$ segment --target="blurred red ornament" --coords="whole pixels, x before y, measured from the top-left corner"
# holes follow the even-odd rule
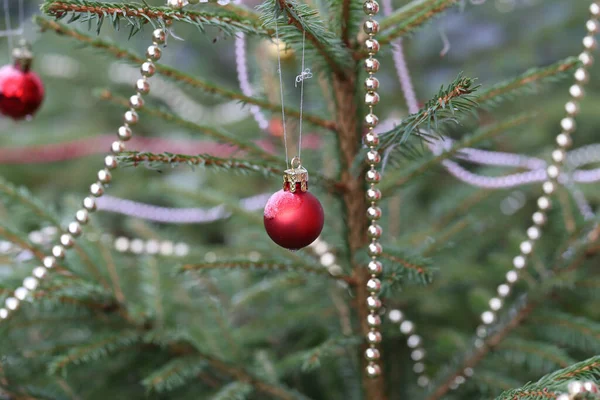
[[[270,196],[264,210],[264,224],[268,235],[275,243],[290,250],[298,250],[311,244],[321,233],[324,223],[324,212],[321,204],[315,196],[307,191],[308,175],[307,171],[299,165],[284,172],[284,188]]]
[[[283,124],[281,119],[277,118],[274,118],[269,121],[269,132],[272,136],[277,137],[283,137],[284,133]]]
[[[38,75],[30,71],[32,56],[30,49],[25,43],[13,51],[14,65],[6,65],[0,68],[0,113],[17,120],[33,115],[39,109],[44,97],[44,87],[42,82]]]

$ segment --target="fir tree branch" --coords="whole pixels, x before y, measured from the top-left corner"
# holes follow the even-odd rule
[[[459,153],[462,149],[473,146],[480,142],[491,138],[519,126],[529,122],[535,118],[538,114],[530,112],[511,117],[499,123],[484,127],[456,142],[452,148],[436,156],[431,156],[425,159],[412,164],[395,173],[388,174],[385,179],[390,181],[382,186],[382,190],[388,191],[398,188],[413,179],[425,173],[435,166],[439,165],[442,161],[452,157]]]
[[[580,66],[581,62],[575,57],[570,57],[543,68],[533,68],[514,78],[499,83],[487,89],[480,92],[477,101],[482,108],[490,108],[505,100],[509,100],[522,94],[529,93],[538,93],[544,84],[554,82],[568,76],[572,71]]]
[[[267,100],[246,96],[242,93],[217,86],[164,65],[157,64],[156,67],[158,73],[177,82],[181,82],[187,86],[195,88],[224,99],[237,100],[244,104],[252,104],[273,112],[281,112],[281,105],[272,103]],[[61,35],[65,35],[95,48],[101,49],[117,58],[126,60],[138,65],[146,60],[129,51],[121,48],[111,43],[98,38],[91,37],[56,21],[52,21],[42,17],[36,16],[34,22],[44,30],[49,29]],[[326,120],[318,116],[303,112],[303,120],[314,125],[330,130],[335,131],[336,127],[335,122]],[[299,110],[289,107],[285,107],[285,114],[295,118],[299,118],[300,114]]]
[[[246,399],[248,395],[252,394],[252,387],[246,383],[236,382],[232,382],[221,388],[216,394],[211,397],[211,400],[242,400]]]
[[[179,268],[179,272],[198,271],[213,269],[231,269],[256,270],[286,271],[291,272],[297,272],[310,274],[325,275],[333,279],[342,280],[350,284],[354,283],[351,277],[346,275],[334,276],[330,274],[326,268],[319,268],[306,265],[284,263],[276,261],[261,261],[255,262],[243,260],[232,260],[228,261],[222,261],[193,264],[187,264],[183,265]]]
[[[201,357],[194,355],[179,357],[171,360],[142,380],[141,384],[149,390],[160,393],[173,390],[184,385],[189,381],[193,379],[203,370],[207,367],[208,363]]]
[[[146,4],[134,3],[125,4],[119,3],[106,3],[82,0],[64,1],[46,0],[42,7],[42,12],[58,19],[71,15],[70,23],[76,20],[88,23],[89,29],[95,20],[98,32],[105,20],[109,19],[117,31],[120,26],[120,20],[124,18],[131,27],[131,36],[141,30],[143,24],[149,23],[153,25],[164,25],[166,20],[172,20],[191,24],[197,27],[200,31],[204,31],[205,26],[212,26],[220,29],[227,34],[231,35],[237,32],[260,35],[268,35],[267,31],[262,28],[259,21],[254,14],[248,12],[237,14],[235,8],[211,7],[205,11],[174,10],[168,7],[151,7]]]
[[[41,263],[45,256],[44,252],[43,252],[35,246],[31,244],[28,240],[4,226],[0,225],[0,237],[4,238],[10,242],[13,243],[22,249],[30,251]]]
[[[433,18],[439,15],[450,7],[459,3],[459,0],[427,0],[420,2],[414,2],[405,7],[398,10],[386,18],[381,21],[381,29],[382,33],[379,37],[380,44],[384,45],[399,37],[415,31],[415,30],[428,22]]]
[[[307,42],[311,44],[326,66],[334,72],[337,76],[345,78],[348,74],[347,66],[352,64],[351,54],[341,41],[331,32],[327,30],[320,18],[318,11],[305,4],[300,3],[294,0],[269,0],[257,7],[263,18],[263,25],[273,31],[276,23],[281,25],[278,29],[280,38],[290,45],[301,46],[303,33],[305,33]],[[310,57],[309,52],[306,57]]]
[[[237,138],[230,133],[218,127],[200,125],[184,119],[168,112],[164,111],[145,105],[140,111],[167,121],[172,122],[189,129],[196,131],[213,138],[223,143],[230,144],[266,160],[281,162],[281,160],[252,143]],[[109,90],[102,90],[99,94],[99,98],[110,102],[116,104],[128,107],[128,100],[121,96],[113,95]]]

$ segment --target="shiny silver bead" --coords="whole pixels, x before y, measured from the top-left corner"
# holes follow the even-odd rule
[[[370,54],[375,54],[380,50],[380,46],[379,42],[376,39],[370,38],[366,40],[365,39],[364,46],[366,51]]]
[[[568,385],[568,390],[569,394],[574,395],[581,394],[584,390],[583,385],[581,382],[577,381],[570,381]]]
[[[144,105],[144,101],[141,95],[138,93],[139,94],[132,95],[129,100],[129,105],[134,109],[141,109]]]
[[[596,16],[600,15],[600,5],[599,5],[596,3],[592,3],[589,8],[590,13],[594,16]]]
[[[58,259],[63,259],[65,256],[65,248],[61,245],[56,245],[54,246],[53,246],[51,251],[54,257]]]
[[[576,125],[575,120],[571,117],[566,117],[561,120],[561,125],[562,129],[566,132],[571,133],[576,130]]]
[[[543,212],[537,211],[532,216],[532,221],[538,226],[542,226],[546,223],[547,219],[545,214]]]
[[[588,31],[588,32],[593,34],[598,32],[600,29],[600,25],[598,21],[594,19],[591,19],[586,22],[586,28]]]
[[[150,89],[150,85],[148,81],[144,78],[141,78],[136,81],[136,85],[135,87],[137,92],[141,94],[145,94],[149,93]]]
[[[367,348],[365,351],[365,355],[366,359],[371,361],[375,361],[380,359],[380,353],[378,349],[374,348]]]
[[[499,311],[502,307],[503,303],[501,299],[499,298],[493,297],[495,298],[490,299],[489,304],[491,310],[494,311]]]
[[[482,322],[486,325],[492,324],[495,321],[496,317],[495,313],[494,313],[491,311],[485,311],[485,312],[481,314],[481,318]]]
[[[47,272],[47,269],[43,267],[37,267],[32,271],[32,275],[37,278],[40,279],[44,278]]]
[[[381,290],[381,283],[379,279],[376,278],[372,278],[368,280],[367,284],[367,288],[370,292],[377,293]]]
[[[370,296],[368,297],[367,298],[367,305],[368,309],[373,310],[378,310],[382,307],[382,303],[380,299],[378,297],[374,296]]]
[[[545,196],[538,197],[537,204],[540,210],[546,210],[550,208],[551,206],[551,202],[549,198]]]
[[[381,274],[383,270],[383,266],[381,262],[376,260],[372,260],[368,263],[367,268],[370,274],[375,275],[379,275]]]
[[[422,340],[420,336],[418,335],[412,335],[408,337],[407,342],[407,346],[410,348],[417,348],[422,342]]]
[[[579,59],[585,67],[589,67],[593,65],[594,61],[594,59],[592,55],[588,52],[584,51],[579,55]]]
[[[146,54],[147,58],[153,61],[159,61],[162,55],[162,52],[158,45],[155,44],[151,44],[147,49]]]
[[[166,31],[163,29],[159,28],[154,30],[152,34],[153,42],[157,43],[158,44],[164,44],[166,40]]]
[[[15,299],[16,298],[20,300],[24,300],[27,296],[29,292],[29,290],[24,287],[18,287],[14,292]]]
[[[374,256],[379,256],[382,254],[383,250],[383,249],[380,243],[376,242],[371,242],[368,246],[368,252],[369,256],[373,257]]]
[[[5,308],[0,308],[0,319],[6,319],[8,316],[8,310]]]
[[[521,255],[517,256],[513,259],[513,266],[517,269],[523,269],[526,265],[526,258]]]
[[[380,141],[379,136],[377,133],[373,132],[368,132],[364,137],[364,143],[368,146],[372,146],[374,147],[379,145]]]
[[[133,133],[130,127],[126,125],[122,125],[124,126],[119,127],[117,134],[119,138],[120,139],[124,141],[130,140],[133,134]],[[132,98],[136,96],[140,96],[135,94]]]
[[[152,77],[156,72],[156,68],[153,62],[149,61],[146,61],[141,65],[140,70],[141,75],[145,77]]]
[[[111,182],[112,176],[108,170],[109,169],[101,169],[103,170],[99,170],[97,174],[98,180],[103,184],[107,184]]]
[[[581,85],[575,84],[570,87],[569,92],[572,97],[576,99],[581,99],[583,98],[585,94],[584,89],[580,86]]]
[[[547,167],[547,174],[550,179],[555,179],[559,176],[560,172],[558,166],[555,165],[551,165]]]
[[[378,60],[374,58],[370,57],[370,58],[365,59],[364,64],[365,71],[369,73],[374,73],[378,71],[380,67],[380,64]]]
[[[517,271],[513,270],[511,270],[506,273],[506,281],[511,284],[516,282],[518,279],[518,275]]]
[[[32,276],[28,277],[26,277],[23,281],[23,287],[25,287],[27,289],[32,291],[36,289],[39,283],[38,279]]]
[[[66,233],[60,236],[60,243],[66,248],[70,248],[74,245],[74,241],[73,237],[69,234]]]
[[[381,321],[382,323],[380,316],[375,314],[369,314],[367,317],[367,322],[368,326],[373,327],[377,327],[381,326]]]
[[[118,165],[118,163],[115,157],[111,155],[109,155],[105,157],[104,161],[104,165],[109,169],[115,169]]]
[[[375,378],[380,376],[382,372],[381,367],[377,364],[372,363],[368,364],[366,368],[367,376],[370,378]]]
[[[184,7],[185,3],[184,0],[167,0],[167,5],[171,8],[177,10],[178,10]]]
[[[406,335],[410,335],[414,332],[415,326],[413,322],[408,320],[407,320],[403,322],[402,322],[399,328],[401,332],[402,333]]]
[[[44,267],[48,269],[54,268],[57,264],[57,261],[55,257],[53,256],[46,256],[42,261]]]
[[[378,151],[374,150],[371,150],[367,152],[365,160],[367,164],[372,165],[379,164],[381,161],[381,157]]]
[[[368,15],[374,15],[378,13],[379,11],[379,5],[377,1],[373,0],[368,0],[364,2],[363,7],[364,12]]]
[[[522,241],[520,245],[520,250],[522,254],[527,255],[531,253],[533,249],[533,244],[529,241]]]
[[[90,192],[93,196],[97,197],[101,197],[104,193],[104,188],[101,183],[97,182],[95,183],[93,183],[90,187]]]
[[[16,310],[19,306],[20,303],[18,299],[14,297],[7,297],[5,301],[5,305],[8,310]]]
[[[379,183],[381,179],[381,176],[379,172],[375,170],[368,170],[366,173],[365,178],[367,182],[372,183]]]
[[[125,151],[125,143],[119,140],[118,141],[114,141],[111,145],[111,151],[116,154],[120,153],[124,151]]]
[[[579,112],[579,105],[577,102],[573,101],[570,101],[565,104],[565,110],[569,116],[576,116]]]
[[[367,334],[367,339],[368,343],[373,344],[377,344],[381,343],[382,339],[382,336],[380,332],[378,331],[369,331]]]
[[[374,127],[378,125],[379,121],[378,117],[374,114],[370,113],[365,116],[365,124],[369,127]]]
[[[366,192],[366,199],[372,202],[376,202],[380,200],[382,196],[381,192],[379,189],[375,188],[369,188]]]
[[[365,80],[364,86],[366,90],[372,91],[376,91],[379,87],[379,80],[376,78],[372,76],[368,77]]]
[[[132,125],[136,124],[139,120],[139,117],[136,111],[134,110],[129,110],[125,112],[124,116],[124,120],[126,124]]]
[[[552,160],[558,163],[562,163],[565,159],[566,155],[564,151],[560,149],[557,149],[552,152]]]
[[[87,224],[89,220],[89,214],[87,210],[85,209],[81,209],[77,211],[75,215],[76,220],[81,224]]]
[[[560,147],[564,148],[568,148],[572,145],[572,141],[571,136],[567,133],[562,133],[556,136],[556,142]]]
[[[389,311],[388,316],[389,321],[393,323],[400,323],[403,319],[404,318],[403,314],[400,310],[396,309],[393,309]]]
[[[382,233],[382,227],[376,224],[371,224],[367,229],[367,234],[369,238],[373,238],[377,239],[381,237]]]
[[[82,232],[82,228],[80,224],[77,222],[71,222],[68,226],[68,232],[75,237],[76,237],[80,236]]]
[[[379,31],[379,23],[375,20],[373,20],[369,19],[364,22],[363,27],[364,32],[368,34],[377,34]]]
[[[533,227],[529,227],[527,231],[527,235],[530,240],[536,240],[540,238],[541,234],[541,233],[540,229],[536,226],[531,226]]]
[[[378,104],[380,100],[380,97],[378,93],[376,92],[367,92],[365,95],[365,104],[367,105],[371,105],[373,106]]]
[[[498,286],[497,291],[498,295],[502,298],[503,298],[507,297],[510,293],[510,286],[505,284],[502,284]]]
[[[594,36],[588,35],[589,36],[585,36],[582,42],[585,49],[590,50],[594,50],[597,46],[597,42]]]
[[[589,80],[589,74],[586,69],[582,68],[580,68],[575,71],[574,76],[575,80],[580,83],[583,84],[587,83]]]
[[[554,192],[555,188],[555,186],[553,182],[551,181],[548,181],[544,182],[542,187],[545,194],[551,194]]]
[[[382,214],[382,212],[380,208],[376,206],[370,206],[367,210],[367,218],[370,220],[377,220],[381,218]]]
[[[96,205],[96,200],[94,197],[88,196],[83,200],[83,202],[82,203],[85,209],[91,212],[95,211],[97,206]]]
[[[425,356],[425,351],[422,349],[416,349],[411,352],[411,357],[413,361],[422,361]]]

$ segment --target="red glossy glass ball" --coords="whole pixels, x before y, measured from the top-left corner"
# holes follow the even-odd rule
[[[44,87],[42,82],[38,75],[33,72],[21,70],[18,66],[12,65],[6,65],[0,69],[0,113],[17,120],[33,115],[39,109],[44,97]]]
[[[302,192],[298,183],[295,194],[288,190],[281,190],[273,194],[269,199],[265,207],[264,214],[264,224],[268,235],[274,242],[283,247],[292,250],[298,250],[312,243],[321,233],[324,223],[324,212],[321,204],[317,198],[310,192]]]

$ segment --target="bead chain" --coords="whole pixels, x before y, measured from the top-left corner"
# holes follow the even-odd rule
[[[382,340],[382,335],[378,329],[382,323],[379,314],[379,310],[382,305],[379,295],[381,283],[378,277],[381,273],[383,268],[382,263],[376,259],[382,252],[382,246],[378,241],[383,231],[376,221],[381,218],[382,212],[377,203],[381,198],[381,191],[375,187],[381,177],[375,166],[381,162],[381,157],[376,147],[379,143],[379,138],[374,129],[378,122],[378,118],[373,112],[373,108],[379,101],[380,97],[376,91],[379,86],[379,81],[373,74],[379,70],[379,61],[373,57],[379,50],[380,46],[374,36],[379,30],[379,23],[372,18],[379,12],[379,4],[374,0],[366,0],[363,5],[363,9],[369,18],[363,23],[363,28],[368,37],[365,41],[364,46],[369,56],[364,62],[364,67],[368,75],[364,83],[366,91],[365,98],[365,103],[368,107],[368,113],[365,118],[368,131],[364,138],[364,144],[370,148],[365,158],[370,167],[366,174],[366,181],[370,184],[365,194],[370,203],[367,212],[367,216],[371,222],[367,232],[371,240],[368,246],[368,253],[372,258],[367,267],[371,275],[366,285],[370,295],[367,299],[367,306],[370,310],[366,321],[370,329],[366,338],[369,344],[365,352],[365,356],[368,361],[366,372],[369,377],[378,377],[381,373],[381,368],[378,362],[381,356],[377,346]]]
[[[42,261],[42,265],[33,269],[32,274],[24,279],[22,286],[16,289],[13,295],[5,300],[5,307],[0,309],[0,321],[8,318],[9,314],[17,309],[22,301],[33,291],[37,288],[40,279],[44,278],[49,270],[58,265],[59,260],[63,260],[68,249],[73,247],[75,239],[82,234],[83,226],[88,223],[90,214],[96,210],[96,199],[104,194],[105,188],[111,181],[111,171],[117,167],[117,159],[112,155],[107,155],[104,160],[104,168],[98,171],[96,181],[90,185],[90,195],[84,198],[83,207],[75,213],[75,220],[69,223],[66,232],[60,235],[59,242],[51,248],[51,255],[45,256]],[[149,93],[150,87],[148,80],[155,72],[154,62],[161,58],[161,50],[159,46],[165,44],[167,32],[161,28],[153,31],[153,44],[147,48],[146,55],[147,59],[140,67],[142,77],[136,83],[136,92],[129,100],[130,108],[124,113],[124,123],[117,131],[118,139],[111,144],[111,152],[117,154],[125,151],[125,144],[132,136],[131,126],[136,124],[139,119],[137,112],[144,104],[143,95]]]
[[[554,192],[557,186],[561,168],[566,158],[566,150],[572,146],[572,136],[576,129],[575,119],[580,109],[578,101],[584,97],[583,85],[587,83],[589,79],[588,69],[593,63],[591,52],[598,46],[595,36],[600,30],[600,24],[596,18],[600,15],[600,5],[594,1],[589,8],[591,17],[586,23],[587,34],[583,40],[584,51],[578,57],[583,65],[574,72],[575,83],[569,88],[570,99],[565,106],[566,116],[560,121],[561,132],[556,138],[557,147],[551,152],[552,162],[546,169],[546,179],[542,185],[543,195],[537,199],[537,209],[532,216],[533,225],[527,229],[526,234],[528,239],[520,243],[520,253],[512,261],[512,269],[506,273],[505,282],[499,285],[497,289],[497,296],[490,299],[488,309],[481,314],[482,325],[477,327],[475,345],[478,349],[484,346],[489,333],[489,327],[497,321],[497,312],[503,308],[506,298],[510,295],[512,288],[520,278],[520,272],[526,267],[528,259],[534,248],[535,242],[542,236],[542,229],[547,221],[547,211],[551,208],[552,204],[550,197]],[[465,373],[456,377],[450,388],[454,390],[458,388],[473,371],[469,368],[470,374]]]
[[[555,400],[566,400],[585,399],[589,399],[593,398],[600,399],[600,388],[592,381],[571,381],[568,385],[568,393],[558,394]]]

